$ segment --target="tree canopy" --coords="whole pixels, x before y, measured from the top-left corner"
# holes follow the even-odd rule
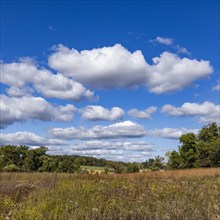
[[[215,122],[206,126],[199,130],[197,135],[190,133],[180,136],[180,145],[178,151],[174,151],[170,152],[167,167],[171,169],[189,168],[206,167],[220,167],[220,126],[219,128]]]

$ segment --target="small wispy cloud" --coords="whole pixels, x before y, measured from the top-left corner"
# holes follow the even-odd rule
[[[173,47],[176,49],[179,54],[183,54],[190,55],[191,54],[186,48],[182,47],[179,45],[174,45]]]
[[[143,33],[139,32],[135,32],[129,31],[128,34],[129,36],[137,40],[139,40],[147,36]]]
[[[166,38],[158,36],[153,40],[150,41],[153,42],[166,45],[172,45],[174,42],[175,41],[171,38]]]
[[[177,51],[178,54],[182,54],[189,55],[191,54],[187,49],[183,47],[178,44],[176,44],[174,39],[173,38],[169,38],[158,36],[154,39],[149,41],[152,43],[161,44],[168,46],[169,46]]]
[[[212,87],[212,91],[220,91],[220,78],[219,81],[218,81],[216,86]]]
[[[156,112],[157,111],[157,107],[153,106],[150,106],[150,107],[142,111],[136,109],[132,109],[128,111],[128,115],[129,115],[136,118],[143,119],[150,119],[152,114]]]
[[[220,89],[220,84],[219,84],[215,86],[214,86],[212,90],[215,91],[219,91]]]

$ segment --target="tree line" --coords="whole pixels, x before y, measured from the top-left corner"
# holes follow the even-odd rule
[[[163,169],[178,169],[204,167],[220,167],[220,127],[218,127],[216,123],[212,123],[198,131],[198,134],[191,133],[185,134],[180,137],[180,146],[178,147],[178,151],[166,152],[167,161],[162,157],[158,156],[154,158],[151,158],[142,163],[131,163],[111,161],[97,158],[74,155],[48,155],[47,153],[48,149],[43,146],[33,149],[27,146],[20,146],[6,145],[0,147],[0,171],[14,171],[31,172],[35,171],[42,172],[64,172],[73,173],[82,171],[81,166],[90,166],[105,167],[105,172],[124,173],[128,173],[139,172],[140,169],[158,170]]]
[[[0,147],[0,171],[13,172],[35,172],[33,171],[42,172],[60,172],[73,173],[82,171],[81,166],[88,166],[105,167],[105,172],[125,173],[128,172],[135,172],[139,171],[139,166],[135,163],[130,163],[111,161],[103,159],[93,158],[95,157],[89,157],[74,155],[48,155],[47,153],[48,149],[43,146],[33,149],[27,146],[20,146],[6,145]]]

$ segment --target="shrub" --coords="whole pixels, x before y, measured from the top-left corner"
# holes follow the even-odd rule
[[[20,171],[20,168],[14,164],[9,164],[11,165],[6,165],[5,168],[4,166],[2,170],[5,172],[16,172]]]
[[[133,163],[129,163],[131,164],[128,164],[127,169],[127,173],[132,173],[139,172],[139,168],[137,164]]]

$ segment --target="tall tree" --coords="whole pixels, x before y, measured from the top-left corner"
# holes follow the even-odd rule
[[[185,134],[180,137],[180,141],[179,152],[174,151],[170,154],[168,162],[168,166],[173,169],[183,168],[204,167],[215,167],[220,166],[220,126],[219,128],[215,122],[204,127],[199,131],[197,136],[192,133]]]

